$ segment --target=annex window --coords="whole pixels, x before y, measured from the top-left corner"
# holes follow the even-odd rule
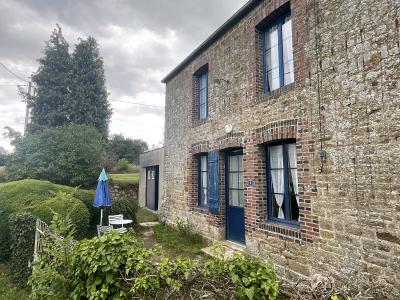
[[[286,143],[273,145],[267,147],[267,181],[268,203],[268,219],[270,220],[295,224],[298,224],[299,220],[299,204],[298,185],[297,164],[296,143]]]
[[[208,115],[208,69],[203,70],[197,74],[198,90],[198,118],[201,120],[206,119]]]
[[[198,205],[201,206],[207,206],[208,204],[208,194],[207,190],[208,184],[207,186],[208,174],[208,161],[207,154],[203,155],[198,156],[198,163],[199,167],[198,174],[199,175],[198,180]]]
[[[292,21],[290,13],[286,13],[272,23],[269,24],[266,28],[263,34],[263,70],[264,92],[269,92],[294,82],[293,46],[292,45]]]

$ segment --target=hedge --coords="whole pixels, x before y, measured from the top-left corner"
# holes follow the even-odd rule
[[[26,287],[28,278],[31,274],[31,264],[33,260],[36,216],[27,212],[20,213],[12,214],[8,217],[11,240],[11,258],[9,261],[10,268],[12,271],[10,274],[11,280],[20,287]]]
[[[35,214],[46,222],[50,222],[52,214],[51,209],[66,217],[68,214],[76,226],[78,236],[83,237],[88,231],[89,221],[96,222],[95,215],[99,215],[91,205],[93,197],[93,192],[50,183],[46,181],[32,180],[28,179],[0,184],[0,261],[8,258],[10,254],[10,242],[8,218],[11,213],[30,211]],[[68,199],[64,202],[60,197]],[[90,213],[87,209],[91,207]],[[65,195],[70,193],[70,197]]]

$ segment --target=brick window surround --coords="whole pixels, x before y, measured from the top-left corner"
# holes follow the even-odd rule
[[[199,93],[200,93],[199,89],[200,85],[199,81],[200,79],[200,75],[207,73],[207,81],[208,81],[209,71],[209,67],[208,63],[207,63],[196,69],[192,76],[192,126],[197,126],[203,124],[208,121],[209,117],[209,101],[208,97],[209,95],[209,91],[208,82],[207,83],[207,110],[206,117],[201,119],[199,118],[200,114],[199,99]]]
[[[310,176],[310,163],[312,157],[314,142],[305,121],[301,120],[285,120],[268,124],[255,130],[252,134],[251,142],[246,145],[246,165],[254,166],[245,169],[245,180],[253,178],[255,182],[254,186],[247,187],[245,191],[245,195],[247,206],[245,206],[246,222],[246,230],[261,232],[287,240],[295,241],[299,243],[306,242],[312,242],[314,237],[319,236],[319,231],[318,218],[312,214],[311,205],[311,199],[317,195],[316,182],[314,176]],[[298,228],[278,223],[268,220],[267,201],[266,153],[265,146],[271,143],[289,140],[296,140],[298,179],[299,207],[300,220]]]
[[[254,40],[255,44],[254,78],[256,89],[256,102],[261,101],[266,101],[277,98],[281,95],[295,89],[295,87],[302,86],[306,77],[306,70],[308,70],[307,62],[304,56],[304,42],[307,38],[305,31],[305,23],[307,22],[302,11],[304,6],[303,1],[289,0],[269,0],[271,1],[266,1],[256,15],[254,20],[255,26]],[[292,41],[293,49],[294,71],[294,82],[283,86],[275,90],[264,92],[264,85],[263,66],[264,62],[263,57],[263,33],[267,25],[283,15],[289,11],[292,18]]]

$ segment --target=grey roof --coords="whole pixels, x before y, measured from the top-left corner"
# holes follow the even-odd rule
[[[196,58],[198,56],[211,45],[230,29],[238,23],[255,7],[264,0],[250,0],[241,8],[221,26],[213,33],[201,44],[188,56],[169,73],[162,79],[162,83],[166,83],[174,77]]]

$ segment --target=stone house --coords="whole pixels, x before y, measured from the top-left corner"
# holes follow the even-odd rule
[[[187,219],[194,229],[210,239],[240,243],[246,253],[274,261],[278,274],[292,280],[322,275],[343,279],[348,269],[365,281],[381,282],[389,288],[388,297],[394,298],[400,287],[400,25],[399,1],[351,0],[251,0],[217,30],[163,79],[166,86],[166,116],[164,158],[164,190],[160,205],[161,214],[167,222],[176,217]]]

